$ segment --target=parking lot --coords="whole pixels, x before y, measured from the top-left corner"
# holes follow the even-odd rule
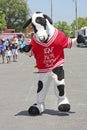
[[[34,102],[35,104],[36,97],[36,93],[37,87],[36,87],[38,75],[37,70],[38,69],[34,68],[35,62],[34,58],[27,58],[29,57],[25,53],[21,54],[19,53],[17,62],[12,62],[8,64],[7,63],[3,64],[0,64],[0,130],[87,130],[87,48],[84,48],[72,47],[72,49],[66,49],[65,52],[65,62],[64,66],[65,72],[65,79],[67,96],[69,100],[71,105],[71,109],[69,113],[62,113],[58,112],[57,107],[57,99],[54,93],[53,83],[52,82],[48,93],[46,99],[46,109],[44,113],[42,115],[38,116],[30,116],[27,111],[30,105],[31,106]]]

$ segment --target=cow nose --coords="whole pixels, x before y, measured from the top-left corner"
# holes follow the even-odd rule
[[[39,39],[42,43],[43,42],[45,41],[45,36],[40,36]]]

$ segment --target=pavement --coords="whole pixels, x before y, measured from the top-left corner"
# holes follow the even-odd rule
[[[67,96],[69,100],[71,105],[71,109],[69,113],[62,113],[58,112],[57,107],[57,99],[54,93],[53,83],[51,83],[49,91],[46,98],[46,109],[44,113],[42,115],[38,116],[30,116],[27,111],[30,105],[31,106],[36,100],[36,95],[37,85],[36,87],[38,76],[37,70],[38,69],[34,68],[35,62],[34,58],[29,58],[27,54],[24,53],[22,54],[19,53],[17,62],[12,62],[8,64],[5,61],[5,64],[0,64],[0,130],[87,130],[87,48],[84,48],[72,47],[72,49],[65,49],[65,62],[64,66],[65,72],[65,76],[66,88]]]

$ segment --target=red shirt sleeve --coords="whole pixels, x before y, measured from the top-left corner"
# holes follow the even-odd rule
[[[69,38],[65,35],[66,34],[61,31],[58,32],[59,45],[63,47],[64,48],[71,48],[72,46],[72,42],[71,38]]]

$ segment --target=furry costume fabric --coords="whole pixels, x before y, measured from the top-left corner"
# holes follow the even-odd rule
[[[45,109],[45,100],[49,87],[50,89],[50,84],[53,79],[54,82],[54,87],[55,93],[57,97],[58,101],[57,102],[57,106],[58,110],[62,112],[66,112],[70,111],[70,104],[66,95],[65,87],[64,74],[63,63],[64,65],[64,49],[67,48],[71,48],[73,43],[79,42],[85,42],[83,36],[79,35],[80,36],[76,39],[73,39],[69,38],[61,31],[57,29],[52,25],[52,21],[49,16],[46,15],[41,12],[37,12],[32,15],[32,17],[24,24],[23,28],[25,28],[31,23],[33,27],[34,31],[34,34],[29,45],[25,46],[24,49],[25,52],[29,52],[30,51],[32,57],[32,55],[35,57],[38,70],[39,70],[39,75],[37,93],[37,102],[31,106],[30,106],[28,111],[30,115],[37,115],[42,113]]]

